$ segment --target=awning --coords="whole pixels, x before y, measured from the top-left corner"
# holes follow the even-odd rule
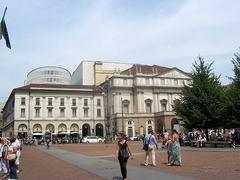
[[[70,132],[70,134],[79,134],[79,132],[73,131],[74,132]]]
[[[70,134],[67,132],[58,132],[58,134]]]
[[[34,133],[31,135],[36,136],[42,136],[44,134],[40,133]]]

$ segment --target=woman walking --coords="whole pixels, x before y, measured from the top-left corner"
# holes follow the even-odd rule
[[[178,132],[174,129],[173,131],[172,138],[172,153],[171,160],[169,165],[172,165],[181,166],[181,160],[180,151],[179,136]]]
[[[129,158],[129,154],[132,160],[133,158],[133,157],[128,144],[126,139],[126,135],[123,133],[119,133],[118,136],[117,144],[116,149],[116,157],[118,158],[121,170],[121,175],[122,173],[123,180],[127,180],[127,162]]]
[[[17,175],[16,164],[16,158],[17,146],[15,142],[16,139],[13,136],[10,140],[10,145],[8,151],[8,155],[10,154],[14,155],[14,159],[8,159],[9,161],[9,173],[10,171],[9,175],[10,179],[14,179],[14,180],[18,179]]]

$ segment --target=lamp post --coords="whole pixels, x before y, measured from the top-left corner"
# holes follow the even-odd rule
[[[121,105],[122,118],[122,131],[124,134],[124,123],[123,110],[123,101],[121,96],[121,101],[122,107]]]

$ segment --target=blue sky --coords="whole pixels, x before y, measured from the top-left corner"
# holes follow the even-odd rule
[[[230,83],[226,76],[233,76],[232,70],[233,68],[231,61],[235,53],[240,51],[240,15],[239,11],[240,5],[240,0],[118,0],[16,0],[0,0],[0,13],[2,13],[7,5],[8,9],[5,19],[8,28],[12,49],[6,48],[4,40],[0,40],[0,62],[1,66],[0,75],[0,101],[6,100],[13,88],[23,86],[25,80],[28,72],[38,67],[50,65],[63,67],[67,69],[72,73],[77,67],[82,60],[100,60],[104,61],[149,64],[155,64],[170,67],[176,67],[187,72],[191,72],[192,65],[199,55],[203,57],[205,61],[209,63],[214,61],[213,67],[214,71],[217,75],[221,75],[221,80],[222,84]]]

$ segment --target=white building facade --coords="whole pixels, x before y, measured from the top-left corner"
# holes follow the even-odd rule
[[[50,132],[57,138],[67,137],[69,140],[78,139],[83,136],[92,135],[105,136],[105,126],[104,111],[102,90],[94,86],[81,86],[61,85],[39,84],[33,84],[14,89],[11,94],[3,110],[3,136],[7,137],[13,135],[18,135],[23,138],[27,138],[29,136],[36,136],[37,138],[43,136],[46,132]]]

